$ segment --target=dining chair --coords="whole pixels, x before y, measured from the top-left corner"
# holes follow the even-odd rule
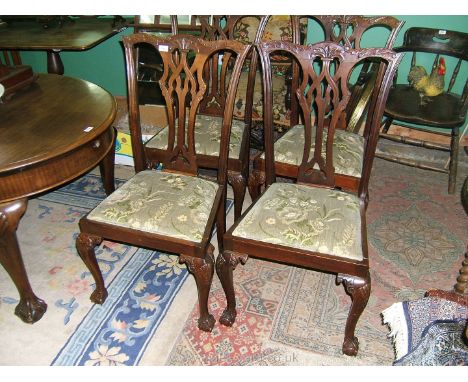
[[[343,283],[352,301],[346,324],[342,351],[348,355],[357,355],[359,345],[355,333],[356,324],[368,301],[371,287],[366,226],[366,214],[368,187],[381,118],[392,79],[401,55],[387,49],[353,49],[331,42],[325,42],[304,46],[286,42],[270,41],[257,44],[264,78],[265,119],[265,155],[266,189],[251,205],[224,235],[224,250],[217,258],[216,269],[226,295],[227,305],[219,321],[224,325],[232,326],[236,317],[236,303],[233,276],[233,271],[239,262],[244,264],[249,257],[290,264],[337,275],[337,283]],[[377,97],[369,109],[368,121],[370,134],[364,152],[359,189],[358,194],[337,190],[337,177],[334,152],[337,129],[343,119],[351,94],[348,77],[355,66],[370,58],[384,62],[382,79],[377,85]],[[299,85],[295,93],[304,123],[304,138],[295,142],[303,155],[299,163],[296,183],[277,181],[275,168],[277,164],[273,139],[271,55],[285,54],[292,58],[300,70]]]
[[[10,50],[0,50],[0,82],[3,86],[4,90],[0,96],[0,100],[8,100],[18,91],[28,86],[37,80],[37,75],[32,70],[31,66],[22,64],[20,53],[18,51]]]
[[[344,117],[335,133],[334,149],[336,172],[336,185],[346,190],[358,191],[363,163],[364,149],[370,138],[370,132],[367,127],[362,130],[362,124],[364,120],[372,98],[377,96],[374,84],[379,83],[383,73],[379,69],[378,65],[368,59],[350,75],[357,77],[350,86],[352,90],[351,99],[347,106]],[[360,49],[362,41],[368,39],[369,34],[381,29],[381,37],[376,41],[383,47],[392,48],[396,37],[404,22],[390,16],[340,16],[296,15],[292,17],[293,35],[293,41],[299,44],[305,44],[304,19],[308,22],[311,38],[319,38],[339,44],[347,48]],[[285,134],[280,137],[275,144],[276,175],[293,179],[297,178],[302,152],[297,142],[303,140],[304,129],[300,119],[300,113],[298,109],[297,99],[293,97],[291,101],[290,127]],[[264,166],[265,156],[263,152],[259,152],[253,159],[253,169],[248,182],[249,192],[253,199],[257,197],[265,180]],[[299,76],[297,66],[291,65],[292,71],[289,93],[294,94]],[[314,37],[313,22],[319,25],[324,37]]]
[[[18,51],[4,50],[0,50],[1,54],[0,55],[0,64],[8,66],[13,66],[22,65],[22,61],[20,56],[20,52]]]
[[[291,16],[285,15],[265,15],[262,20],[257,16],[252,16],[244,17],[236,26],[234,30],[234,38],[255,43],[259,41],[271,40],[292,41],[293,36]],[[259,125],[263,119],[263,96],[261,78],[261,72],[259,66],[256,67],[251,67],[249,71],[244,73],[241,77],[239,86],[249,89],[252,92],[241,92],[236,99],[235,108],[234,117],[243,117],[246,107],[251,106],[252,118],[253,123]],[[290,95],[288,94],[287,77],[291,64],[287,57],[283,57],[280,54],[273,59],[274,74],[273,78],[274,120],[276,126],[280,129],[284,126],[288,128],[290,113],[289,107]],[[252,76],[255,72],[255,81],[252,82],[253,88],[247,87],[247,76]],[[245,99],[245,94],[249,95],[252,94],[251,102]],[[300,27],[305,27],[302,23]],[[258,138],[255,136],[250,139]]]
[[[201,35],[200,17],[206,20],[207,16],[190,16],[185,20],[181,20],[182,17],[177,15],[135,15],[133,21],[129,26],[133,27],[134,33],[148,33],[163,37],[180,33],[185,34]],[[159,55],[149,46],[142,45],[138,49],[138,60],[137,71],[139,98],[139,104],[165,105],[164,99],[158,86],[154,86],[154,83],[158,81],[161,74],[161,63]]]
[[[179,254],[181,263],[186,263],[189,270],[194,275],[198,290],[200,315],[197,326],[203,331],[212,331],[215,320],[208,310],[207,301],[212,279],[214,262],[213,252],[214,248],[210,241],[216,222],[219,247],[222,251],[222,236],[225,231],[226,179],[230,132],[235,92],[243,62],[251,47],[235,41],[206,41],[190,35],[177,35],[165,38],[143,33],[123,37],[126,63],[129,104],[129,118],[132,138],[140,136],[140,140],[132,140],[132,146],[141,145],[140,116],[137,93],[136,62],[138,45],[144,43],[153,46],[160,54],[163,65],[163,73],[159,82],[167,107],[169,125],[160,158],[162,170],[140,168],[135,175],[80,220],[80,233],[75,241],[78,253],[94,277],[97,286],[91,296],[93,302],[101,304],[106,300],[107,293],[95,254],[95,248],[104,239],[157,250]],[[199,130],[210,131],[209,121],[199,117],[200,105],[205,99],[208,89],[204,69],[213,60],[221,63],[221,71],[225,70],[228,63],[233,66],[231,79],[225,88],[226,99],[221,122],[222,129],[211,135],[213,146],[218,146],[218,169],[216,182],[199,175],[198,154],[196,150]]]
[[[468,77],[467,73],[468,55],[468,33],[430,28],[412,27],[405,32],[403,45],[394,49],[400,52],[408,52],[411,56],[411,65],[408,79],[412,78],[420,80],[427,79],[428,84],[427,88],[434,85],[436,89],[440,88],[436,94],[426,90],[422,86],[420,90],[417,83],[395,83],[390,92],[384,115],[386,117],[380,137],[394,142],[433,149],[449,153],[448,164],[448,169],[442,166],[434,165],[426,160],[407,157],[397,150],[393,152],[378,152],[378,157],[398,163],[448,174],[448,194],[455,193],[459,150],[460,130],[465,124],[468,105]],[[446,136],[449,143],[438,143],[434,138],[421,139],[400,133],[398,126],[402,126],[412,132],[417,131],[442,136]],[[432,68],[425,73],[424,63],[419,60],[426,59]],[[396,128],[390,129],[393,124]]]
[[[197,114],[197,120],[200,124],[200,128],[196,130],[197,139],[196,152],[197,165],[202,168],[211,169],[218,169],[219,157],[218,142],[221,131],[224,110],[226,106],[227,86],[233,72],[233,65],[229,61],[227,57],[224,61],[222,69],[218,70],[218,63],[213,60],[205,65],[203,73],[207,88],[207,92],[199,105],[200,110]],[[242,118],[234,118],[232,124],[228,165],[228,182],[232,186],[234,197],[234,214],[235,220],[240,216],[245,195],[249,171],[249,144],[251,111],[250,106]],[[131,133],[132,142],[136,141],[137,145],[133,147],[135,170],[140,171],[145,168],[151,168],[156,166],[164,159],[169,130],[168,126],[159,131],[142,145],[138,144],[142,139],[141,135]],[[225,19],[220,16],[214,16],[212,20],[201,16],[197,19],[200,26],[200,37],[208,41],[237,40],[235,32],[243,19],[250,16],[230,16]],[[256,57],[249,57],[242,69],[241,76],[249,72],[249,67],[256,67]],[[248,92],[253,85],[248,82],[247,87],[237,86],[237,98],[240,92]],[[254,81],[254,77],[248,75],[248,81]],[[262,16],[254,16],[258,18],[262,26]],[[237,42],[249,45],[245,40]],[[245,96],[250,101],[250,95]],[[224,19],[224,25],[220,24]],[[147,47],[147,51],[152,47]]]

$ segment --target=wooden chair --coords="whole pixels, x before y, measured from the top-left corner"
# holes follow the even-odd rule
[[[347,106],[344,117],[336,132],[335,147],[336,185],[344,189],[357,192],[359,188],[365,148],[370,138],[369,122],[361,133],[361,126],[371,101],[372,95],[377,96],[374,85],[380,82],[383,74],[376,63],[367,60],[355,71],[360,73],[354,85],[349,85],[352,89],[351,99]],[[391,48],[403,22],[389,16],[366,17],[362,16],[314,16],[298,15],[292,17],[294,41],[304,43],[304,33],[301,32],[304,19],[317,21],[323,30],[325,40],[334,42],[349,48],[359,49],[364,36],[375,28],[382,27],[388,30],[387,37],[383,44],[387,48]],[[279,138],[275,144],[276,175],[296,179],[298,174],[300,161],[303,153],[297,143],[303,140],[304,128],[300,122],[297,99],[291,98],[291,126],[285,134]],[[253,199],[257,197],[265,180],[265,153],[258,153],[253,160],[253,170],[249,180],[249,191]],[[294,94],[299,76],[298,69],[292,66],[291,94]]]
[[[381,118],[393,75],[401,56],[388,49],[351,49],[329,42],[303,46],[286,42],[270,41],[257,44],[264,75],[265,116],[266,189],[224,236],[224,252],[217,257],[216,269],[227,297],[227,306],[220,319],[221,324],[229,326],[234,323],[236,315],[236,304],[233,283],[233,271],[239,262],[245,263],[249,256],[270,260],[337,274],[337,282],[343,284],[353,300],[346,324],[343,352],[348,355],[357,355],[358,341],[354,334],[356,324],[367,302],[370,292],[370,281],[366,226],[366,213],[368,186]],[[347,78],[356,65],[368,58],[379,59],[385,63],[382,80],[378,85],[378,95],[369,110],[370,133],[365,152],[358,195],[336,190],[337,181],[333,142],[351,96]],[[297,183],[276,183],[274,152],[272,108],[271,58],[272,54],[289,54],[300,69],[300,84],[295,94],[303,116],[305,133],[303,140],[295,142],[303,154],[298,170]]]
[[[241,22],[237,24],[234,33],[234,38],[254,43],[260,41],[276,40],[287,41],[293,41],[291,16],[271,15],[264,16],[263,23],[258,16],[252,16],[244,17]],[[261,72],[259,67],[251,67],[250,71],[244,73],[240,80],[240,88],[249,89],[240,93],[236,99],[234,116],[239,118],[243,117],[247,107],[251,106],[252,118],[253,123],[263,121],[263,98],[261,78]],[[288,95],[287,76],[290,71],[291,63],[288,58],[277,55],[273,61],[274,73],[273,80],[274,116],[275,125],[280,130],[284,127],[289,127],[290,109],[290,93]],[[247,77],[254,74],[255,72],[255,80],[250,82],[248,87]],[[251,91],[252,97],[251,103],[245,99],[246,92],[249,95]]]
[[[218,64],[213,59],[204,69],[204,77],[207,84],[207,92],[204,99],[200,103],[200,110],[197,117],[202,123],[201,129],[196,131],[197,137],[197,165],[203,168],[218,169],[219,159],[219,151],[217,140],[221,133],[222,117],[224,112],[227,93],[227,88],[232,72],[233,65],[227,61],[225,69],[218,72]],[[234,215],[236,219],[240,216],[246,189],[249,171],[249,143],[251,112],[251,108],[248,108],[242,120],[234,119],[232,125],[228,163],[228,182],[232,185],[234,196]],[[165,157],[165,153],[169,129],[167,127],[158,132],[142,146],[138,143],[141,141],[141,135],[131,133],[131,139],[138,144],[133,146],[134,162],[136,171],[157,166]],[[214,16],[212,22],[205,17],[198,17],[198,25],[200,25],[200,38],[209,41],[234,40],[235,32],[238,24],[242,22],[243,18],[251,16],[228,16],[225,25],[221,26],[222,16]],[[242,73],[248,73],[249,66],[256,67],[256,56],[249,60],[248,66],[243,68]],[[248,81],[253,81],[255,76],[249,76]],[[249,82],[246,91],[252,87]],[[260,20],[262,25],[262,16],[257,16]],[[247,95],[247,99],[251,100],[251,96]],[[160,53],[153,52],[154,56]],[[147,52],[151,47],[147,46]]]
[[[208,312],[207,301],[213,273],[213,246],[209,243],[216,221],[220,248],[222,248],[222,236],[225,231],[225,212],[227,163],[234,97],[241,68],[251,46],[228,40],[208,42],[193,36],[179,35],[163,38],[141,33],[123,37],[126,61],[129,102],[130,126],[134,137],[138,135],[140,113],[137,100],[136,53],[138,44],[145,43],[152,45],[159,51],[163,64],[163,74],[159,82],[167,106],[169,123],[165,149],[161,149],[162,171],[139,169],[136,174],[80,221],[80,232],[76,241],[78,252],[95,279],[96,287],[90,298],[93,302],[101,304],[106,300],[107,293],[95,255],[94,248],[104,239],[180,254],[180,261],[187,263],[188,269],[194,274],[198,287],[200,314],[198,325],[201,330],[212,331],[215,318]],[[199,129],[205,129],[205,120],[198,118],[201,103],[205,101],[208,86],[204,73],[206,66],[219,59],[222,64],[222,71],[226,70],[227,62],[234,65],[231,80],[226,86],[226,98],[220,134],[214,137],[214,144],[219,145],[217,181],[206,180],[198,175],[198,156],[196,149]],[[132,142],[133,148],[142,143],[141,138]]]
[[[430,78],[432,73],[436,73],[439,65],[439,58],[445,57],[449,67],[448,57],[453,58],[453,71],[449,78],[449,72],[445,74],[445,85],[442,93],[436,96],[424,96],[423,90],[419,91],[409,84],[395,84],[391,89],[385,110],[386,120],[381,133],[381,138],[389,139],[396,142],[449,152],[449,164],[448,169],[426,164],[422,161],[417,160],[382,152],[377,155],[381,158],[407,165],[449,174],[448,193],[455,193],[460,135],[459,130],[465,123],[467,108],[468,82],[467,69],[459,70],[468,62],[468,34],[454,31],[415,27],[409,29],[405,32],[403,46],[394,49],[400,52],[412,52],[411,69],[417,65],[416,53],[421,52],[427,58],[428,54],[434,56],[432,70],[427,74]],[[402,126],[406,128],[443,135],[450,135],[450,145],[444,144],[389,133],[389,129],[392,124]],[[439,128],[434,131],[423,127]],[[455,92],[457,86],[463,90]]]
[[[128,26],[134,27],[134,33],[149,33],[161,37],[178,34],[178,33],[200,35],[202,31],[199,18],[208,19],[208,16],[191,16],[186,20],[181,20],[181,16],[173,15],[135,15],[133,23]],[[161,93],[159,87],[154,84],[158,82],[161,75],[162,63],[158,54],[147,45],[143,45],[138,48],[138,54],[137,77],[138,81],[139,101],[140,104],[148,104],[165,105],[164,98]]]
[[[1,50],[0,59],[0,64],[7,66],[15,66],[22,65],[22,63],[19,51],[18,51]]]
[[[4,50],[0,50],[0,83],[4,86],[4,91],[1,97],[3,100],[7,100],[12,97],[14,93],[23,88],[28,86],[37,79],[37,74],[33,73],[31,66],[23,65],[21,59],[19,51]]]

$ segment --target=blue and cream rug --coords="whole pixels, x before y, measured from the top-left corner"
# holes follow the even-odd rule
[[[176,296],[183,299],[178,305],[191,309],[197,301],[194,283],[185,266],[180,264],[177,256],[105,241],[95,252],[110,295],[102,306],[93,304],[88,298],[94,287],[94,280],[75,250],[75,239],[78,233],[78,220],[105,197],[99,175],[89,174],[53,192],[30,200],[26,213],[20,223],[18,236],[30,282],[36,295],[46,301],[48,308],[42,319],[33,325],[24,324],[13,313],[18,300],[18,294],[11,280],[4,270],[0,268],[0,334],[3,344],[0,348],[0,365],[138,365]],[[117,186],[123,183],[124,179],[116,179]],[[185,291],[181,296],[180,290],[186,284]]]
[[[459,193],[448,196],[446,175],[376,160],[370,187],[370,202],[367,215],[372,284],[372,294],[356,329],[360,342],[360,350],[357,358],[344,356],[341,351],[344,329],[350,301],[342,286],[336,286],[332,275],[250,258],[245,266],[237,266],[234,276],[239,312],[234,326],[228,328],[216,323],[211,334],[197,329],[198,308],[195,281],[174,257],[105,241],[99,248],[98,257],[110,295],[103,306],[92,305],[89,296],[94,287],[92,277],[75,251],[75,238],[78,232],[78,220],[104,196],[99,176],[89,175],[57,192],[46,194],[30,201],[25,217],[21,220],[18,235],[30,281],[36,294],[48,302],[48,310],[42,319],[33,325],[24,324],[13,313],[19,295],[7,274],[0,266],[0,365],[306,365],[391,365],[395,358],[388,327],[382,323],[381,311],[395,303],[421,298],[428,289],[451,290],[466,251],[468,219],[460,203]],[[208,304],[211,312],[218,320],[226,302],[219,280],[215,274]],[[468,175],[460,166],[460,180]],[[232,223],[232,209],[228,216],[228,228]],[[117,178],[126,178],[125,174],[116,173]],[[440,339],[440,331],[430,335]]]

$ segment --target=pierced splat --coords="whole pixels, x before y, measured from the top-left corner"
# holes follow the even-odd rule
[[[232,55],[227,52],[222,55],[217,55],[211,58],[207,65],[204,70],[208,86],[207,94],[200,104],[200,111],[205,114],[215,116],[222,115],[224,108],[226,97],[226,79],[228,79],[227,73],[232,69],[233,65]],[[245,18],[257,18],[259,23],[256,36],[253,42],[257,42],[263,33],[268,17],[263,16],[234,15],[230,16],[213,16],[213,22],[211,25],[206,22],[202,22],[202,32],[201,36],[206,40],[224,40],[235,39],[236,29],[242,22]],[[249,76],[248,88],[253,92],[254,82],[254,74],[256,70],[256,54],[251,57],[250,63],[246,63],[249,67],[249,72],[253,74]],[[249,98],[253,95],[247,95]],[[248,116],[246,120],[248,122]]]
[[[162,93],[166,101],[167,106],[169,127],[167,156],[163,162],[163,166],[168,169],[181,171],[193,174],[197,173],[198,169],[196,161],[195,146],[193,138],[195,125],[196,110],[206,91],[206,86],[201,71],[208,56],[199,53],[192,63],[190,57],[191,52],[188,41],[180,40],[180,46],[170,46],[162,44],[158,46],[164,66],[164,71],[159,81]],[[187,107],[191,108],[187,114]]]
[[[205,68],[204,75],[208,84],[207,94],[200,103],[200,109],[204,114],[216,116],[218,115],[222,115],[224,108],[226,97],[226,74],[229,68],[230,62],[232,56],[228,51],[227,53],[214,55],[206,64],[210,66],[210,68]]]
[[[350,91],[348,87],[348,76],[352,65],[346,63],[342,65],[335,59],[343,54],[344,49],[331,49],[328,45],[316,49],[313,56],[305,57],[295,56],[303,69],[301,79],[296,94],[299,106],[303,116],[305,136],[302,162],[299,168],[298,182],[309,182],[331,186],[335,186],[334,171],[332,156],[334,132],[336,128],[341,128],[343,124],[345,109],[350,97]],[[315,148],[311,158],[310,155],[312,144]]]
[[[298,183],[311,183],[330,187],[334,187],[336,183],[333,161],[333,142],[336,129],[342,129],[346,122],[346,109],[351,97],[351,91],[349,87],[349,77],[356,66],[375,55],[380,53],[380,49],[361,51],[331,43],[316,43],[313,48],[297,45],[290,45],[285,42],[277,41],[272,41],[263,44],[259,50],[264,65],[270,55],[290,53],[293,62],[301,68],[300,75],[295,94],[295,100],[299,108],[299,112],[304,129],[303,153],[296,178]],[[272,170],[268,168],[269,155],[273,163],[273,153],[269,153],[265,150],[266,173]],[[265,106],[273,108],[270,94],[265,95]],[[265,81],[271,81],[271,72],[268,72]],[[266,183],[270,184],[274,180],[273,175]],[[265,125],[272,123],[265,118]],[[269,110],[264,114],[269,118]]]

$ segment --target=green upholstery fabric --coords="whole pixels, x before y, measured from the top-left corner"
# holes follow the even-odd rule
[[[290,124],[290,112],[286,107],[285,99],[286,99],[287,88],[284,73],[282,73],[282,69],[287,69],[287,67],[284,64],[274,67],[279,69],[272,75],[273,95],[273,119],[275,124],[289,126]],[[235,117],[240,119],[244,117],[245,110],[248,79],[248,72],[242,72],[239,81],[233,114]],[[255,81],[253,98],[252,119],[254,121],[259,121],[263,120],[263,99],[262,80],[260,71],[257,71]]]
[[[195,242],[201,242],[202,238],[218,187],[217,183],[195,177],[150,170],[146,170],[138,173],[103,201],[88,215],[88,219],[137,230]]]
[[[241,221],[233,232],[234,236],[326,254],[361,261],[363,258],[361,240],[361,223],[359,205],[359,200],[356,196],[332,189],[312,187],[289,183],[274,183],[267,189],[254,206]]]
[[[272,15],[269,19],[262,37],[262,40],[281,40],[292,41],[292,34],[291,17],[288,15]],[[234,30],[234,39],[247,43],[253,43],[257,32],[259,24],[259,19],[256,17],[244,17],[241,21],[236,24]],[[306,28],[306,24],[302,21],[301,28]],[[279,61],[284,57],[278,57]]]
[[[273,74],[272,78],[273,86],[273,120],[276,125],[290,127],[290,111],[286,106],[286,99],[287,87],[285,79],[285,75],[290,66],[290,58],[278,54],[272,56],[272,62]],[[292,41],[292,32],[291,17],[288,15],[273,15],[269,19],[262,37],[262,41],[272,40],[287,41]],[[259,24],[259,20],[254,17],[245,17],[242,21],[237,24],[234,31],[234,38],[245,43],[250,43],[254,41]],[[246,61],[239,82],[234,111],[235,118],[243,118],[245,111],[245,102],[247,86],[247,80],[250,62]],[[253,100],[252,121],[261,121],[263,112],[263,98],[262,81],[260,68],[258,68],[255,81]],[[300,26],[301,34],[305,36],[307,32],[307,20],[301,19]]]
[[[218,156],[220,147],[221,131],[223,118],[219,117],[200,115],[198,115],[195,122],[195,149],[197,154],[201,154],[213,156]],[[228,157],[238,159],[240,154],[240,148],[245,125],[243,121],[235,120],[233,119],[232,123]],[[149,140],[146,144],[147,147],[165,150],[167,147],[168,135],[169,129],[166,127]]]
[[[347,175],[359,178],[361,177],[364,151],[364,138],[360,135],[336,129],[333,146],[333,163],[335,167],[335,173],[343,175]],[[303,154],[304,130],[304,125],[296,125],[285,133],[281,138],[276,141],[274,145],[275,161],[299,166],[301,162]],[[311,130],[314,137],[315,137],[315,130]],[[312,146],[311,153],[315,149]],[[324,141],[326,138],[326,134],[324,134]],[[265,158],[263,153],[262,158]]]

